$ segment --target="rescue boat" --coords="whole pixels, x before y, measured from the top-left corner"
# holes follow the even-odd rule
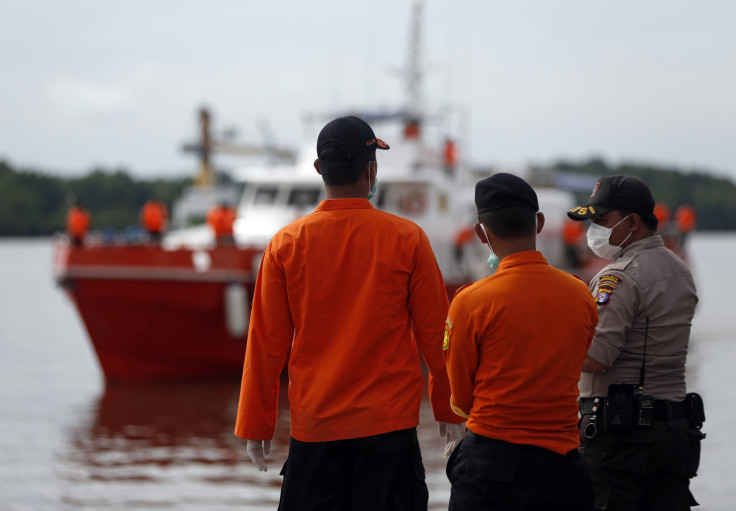
[[[55,276],[79,312],[108,383],[239,376],[242,370],[250,305],[262,253],[272,236],[282,227],[313,210],[325,195],[321,180],[314,168],[316,132],[335,115],[318,119],[313,135],[294,159],[287,152],[269,148],[270,154],[278,154],[280,163],[238,169],[233,176],[244,186],[229,242],[223,243],[208,224],[182,228],[131,243],[111,242],[77,235],[61,236],[56,243]],[[491,272],[485,261],[489,250],[472,235],[472,225],[476,218],[473,183],[490,172],[477,173],[459,157],[454,140],[446,130],[435,129],[432,141],[425,131],[428,117],[421,114],[419,80],[410,80],[407,108],[392,112],[358,114],[372,125],[376,134],[391,143],[391,151],[380,152],[378,164],[378,192],[372,201],[376,208],[414,220],[428,235],[451,298],[457,288]],[[546,226],[537,244],[552,265],[564,265],[564,246],[561,233],[566,210],[574,205],[573,194],[551,187],[537,187],[541,210],[546,214]],[[189,147],[201,157],[200,183],[210,184],[209,153],[223,148],[209,135],[209,113],[202,109],[200,143]],[[421,77],[417,61],[411,61],[407,77]],[[415,12],[413,31],[417,31],[420,16]]]
[[[56,244],[55,271],[57,280],[77,308],[91,340],[107,382],[122,382],[238,376],[242,370],[250,304],[262,253],[271,237],[283,226],[312,211],[324,197],[323,183],[313,166],[315,148],[309,142],[292,163],[249,167],[236,171],[235,176],[244,186],[229,244],[220,242],[211,226],[206,224],[165,232],[162,237],[129,243],[91,238],[81,241],[61,236]],[[485,262],[489,250],[472,235],[472,225],[476,218],[473,187],[478,176],[460,163],[446,161],[443,142],[431,147],[413,129],[391,134],[379,119],[373,119],[374,130],[391,143],[392,148],[378,156],[378,192],[371,202],[379,209],[413,220],[427,232],[450,297],[461,286],[485,276],[491,271]],[[546,213],[547,223],[538,244],[552,265],[564,266],[564,248],[560,234],[565,211],[575,203],[570,193],[552,188],[537,188],[541,210]]]

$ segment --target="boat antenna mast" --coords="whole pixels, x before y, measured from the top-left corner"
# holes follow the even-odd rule
[[[199,117],[199,140],[195,143],[185,143],[182,147],[183,152],[196,153],[199,157],[199,169],[194,181],[196,187],[200,189],[211,189],[215,184],[214,175],[211,164],[211,157],[214,152],[242,156],[269,156],[286,161],[292,161],[295,156],[292,150],[277,147],[271,138],[266,145],[260,145],[237,144],[231,143],[228,139],[232,138],[232,130],[222,140],[217,140],[213,137],[211,127],[211,115],[209,109],[201,106],[198,113]]]
[[[411,23],[408,50],[407,66],[405,70],[407,100],[404,118],[404,134],[406,139],[420,139],[422,126],[424,120],[422,84],[423,79],[422,58],[422,20],[424,4],[423,0],[414,0],[412,7]]]

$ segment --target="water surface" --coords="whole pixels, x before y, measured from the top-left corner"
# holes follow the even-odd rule
[[[283,401],[267,474],[258,472],[246,457],[244,442],[233,435],[239,381],[118,387],[106,388],[84,328],[71,303],[53,283],[51,268],[51,239],[0,239],[0,509],[13,511],[70,509],[207,511],[212,510],[275,510],[280,488],[279,472],[288,446],[288,408]],[[692,259],[701,301],[695,319],[689,359],[688,387],[705,396],[707,421],[700,476],[693,481],[693,491],[706,511],[733,510],[736,448],[728,435],[736,422],[736,412],[730,400],[736,356],[736,325],[731,298],[734,282],[731,262],[736,254],[736,235],[697,234],[692,240]],[[430,509],[446,509],[449,492],[441,452],[443,448],[425,398],[419,430],[430,492]]]

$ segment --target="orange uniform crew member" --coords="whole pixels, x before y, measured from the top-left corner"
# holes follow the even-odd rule
[[[218,242],[233,242],[233,227],[236,217],[234,209],[224,204],[220,204],[212,207],[209,211],[206,218],[206,222],[212,229]]]
[[[449,460],[447,472],[452,486],[449,510],[543,509],[588,510],[592,507],[592,489],[583,460],[577,449],[579,442],[577,397],[579,374],[597,322],[596,306],[585,284],[576,277],[550,266],[536,247],[536,236],[544,227],[544,216],[539,210],[537,194],[522,178],[506,173],[498,173],[476,183],[475,198],[479,221],[474,227],[475,233],[491,249],[490,265],[499,264],[494,274],[459,290],[452,302],[447,320],[444,348],[451,388],[453,409],[467,420],[468,433]]]
[[[81,245],[83,242],[89,229],[90,223],[90,216],[87,210],[81,207],[75,206],[71,206],[67,215],[67,231],[71,240],[74,245]]]
[[[168,210],[165,205],[161,202],[149,200],[144,205],[141,211],[141,222],[146,230],[154,237],[157,238],[161,235],[166,228],[168,214]]]
[[[275,428],[280,375],[288,353],[289,394],[291,429],[288,460],[284,466],[280,510],[357,510],[426,509],[428,496],[416,430],[424,385],[417,345],[430,369],[429,393],[436,420],[444,424],[449,442],[461,434],[460,419],[450,408],[449,384],[442,354],[442,336],[448,303],[441,275],[426,234],[413,222],[375,209],[368,200],[375,189],[377,168],[376,150],[390,147],[375,136],[369,125],[357,117],[342,117],[329,122],[318,136],[316,168],[324,180],[326,196],[314,212],[279,230],[265,250],[255,288],[235,434],[247,440],[248,454],[261,471],[266,469],[266,457]]]
[[[694,209],[688,205],[682,205],[677,209],[676,214],[677,230],[683,233],[689,233],[695,228],[696,222],[696,214]]]

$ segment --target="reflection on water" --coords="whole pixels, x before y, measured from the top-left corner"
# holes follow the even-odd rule
[[[231,507],[272,508],[278,500],[280,481],[275,477],[264,477],[252,468],[245,452],[244,442],[233,435],[239,387],[238,382],[228,382],[119,386],[111,386],[92,404],[91,408],[78,415],[80,423],[69,426],[65,452],[61,454],[63,476],[69,484],[65,502],[79,507],[208,509]],[[282,452],[288,443],[288,408],[283,411],[274,443],[274,453]]]
[[[283,392],[279,405],[279,418],[266,473],[258,472],[247,457],[244,441],[233,435],[239,388],[239,382],[231,382],[118,386],[111,386],[87,408],[75,415],[79,422],[66,427],[67,440],[58,459],[58,468],[65,483],[62,502],[74,508],[137,509],[276,509],[281,483],[278,473],[287,455],[289,435],[288,405]],[[419,433],[423,446],[433,509],[446,509],[449,485],[444,477],[444,460],[441,455],[442,445],[426,399],[422,408],[422,424]]]

